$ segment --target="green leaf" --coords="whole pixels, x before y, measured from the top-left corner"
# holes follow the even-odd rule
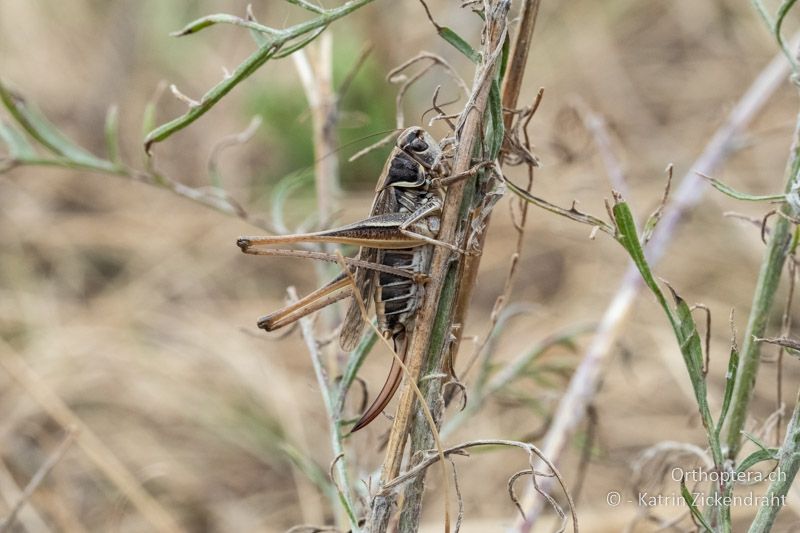
[[[737,200],[758,202],[767,201],[778,201],[785,200],[785,194],[769,195],[753,195],[741,192],[712,177],[703,176],[712,186],[724,194]]]
[[[313,31],[309,32],[309,34],[286,47],[275,53],[274,58],[277,59],[284,58],[303,48],[319,36],[328,26],[323,26]]]
[[[694,498],[687,487],[684,479],[681,479],[680,485],[681,487],[681,494],[689,509],[691,514],[695,521],[705,529],[709,533],[714,533],[714,531],[705,519],[700,511],[694,503]]]
[[[254,21],[227,14],[212,14],[192,21],[180,30],[169,34],[174,37],[179,37],[199,32],[204,29],[217,24],[228,24],[240,26],[267,35],[274,35],[278,32],[274,29],[260,24]]]
[[[110,162],[100,159],[74,143],[61,133],[53,124],[49,122],[39,110],[25,102],[22,98],[12,94],[0,80],[0,100],[17,123],[45,148],[54,153],[65,158],[78,165],[92,167],[101,170],[113,170],[114,166]]]
[[[19,160],[30,159],[38,157],[35,150],[23,133],[12,125],[0,120],[0,138],[8,146],[9,154],[12,159]]]
[[[773,460],[778,460],[777,454],[779,453],[779,448],[763,448],[752,453],[738,464],[736,471],[738,473],[745,473],[748,469],[761,462]]]
[[[684,299],[682,298],[668,285],[670,291],[676,304],[676,317],[678,321],[678,333],[681,344],[681,350],[686,358],[692,379],[703,379],[702,371],[703,363],[702,343],[690,308]]]
[[[489,94],[488,109],[490,120],[487,126],[488,150],[488,159],[492,160],[496,159],[502,147],[504,136],[504,125],[500,90],[498,81],[496,79],[492,81]]]
[[[471,45],[454,31],[448,27],[437,26],[437,30],[439,35],[476,65],[480,60],[481,56]]]
[[[774,27],[774,34],[783,52],[789,60],[793,70],[797,72],[797,61],[793,53],[786,44],[782,34],[782,26],[786,16],[796,2],[796,0],[784,0],[778,10]]]
[[[617,240],[627,251],[643,278],[647,286],[658,298],[663,307],[668,311],[669,308],[663,298],[663,294],[654,277],[645,257],[637,232],[636,225],[630,209],[626,202],[616,202],[612,209],[616,223],[617,229]]]
[[[498,70],[498,79],[501,83],[503,79],[504,80],[510,53],[510,39],[508,33],[504,40],[501,55],[501,59],[500,66]]]
[[[726,374],[726,382],[722,405],[719,418],[717,423],[716,432],[719,435],[728,412],[735,384],[739,361],[739,352],[734,344],[731,349],[728,366]]]
[[[207,26],[221,22],[235,24],[269,35],[269,39],[242,62],[226,77],[206,92],[197,104],[180,116],[171,120],[152,130],[144,137],[144,151],[149,154],[154,143],[160,142],[197,120],[212,108],[237,85],[241,83],[273,57],[282,46],[310,33],[315,33],[317,29],[328,26],[334,21],[347,15],[374,0],[350,0],[337,7],[326,10],[317,17],[280,30],[276,30],[259,24],[255,21],[227,15],[213,15],[194,21],[177,34],[183,35],[197,31]]]
[[[742,431],[743,436],[760,448],[762,450],[768,450],[769,448],[766,443],[765,443],[760,439],[756,436],[746,431]]]

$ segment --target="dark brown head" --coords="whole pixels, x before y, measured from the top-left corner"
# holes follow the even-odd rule
[[[401,133],[397,141],[397,147],[423,166],[427,170],[437,173],[442,160],[442,151],[439,145],[430,134],[420,127],[410,127]]]

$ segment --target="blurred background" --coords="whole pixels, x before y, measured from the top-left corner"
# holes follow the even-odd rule
[[[283,337],[256,329],[256,317],[281,307],[289,284],[303,294],[317,287],[315,267],[305,260],[244,256],[235,246],[236,236],[262,231],[158,188],[114,177],[50,168],[18,168],[0,176],[0,355],[0,514],[5,514],[33,475],[65,437],[62,400],[99,441],[72,445],[22,511],[15,531],[151,531],[153,526],[123,488],[138,484],[187,531],[281,531],[301,523],[321,524],[332,519],[329,502],[315,484],[326,478],[331,459],[325,412],[305,347],[297,332]],[[611,186],[597,150],[573,109],[579,101],[606,119],[613,150],[624,169],[629,199],[637,215],[645,218],[659,203],[669,162],[682,177],[741,94],[777,51],[771,37],[748,3],[729,0],[652,2],[580,0],[542,3],[521,102],[528,106],[540,86],[546,95],[529,129],[541,163],[533,193],[565,207],[574,199],[583,210],[602,217]],[[178,40],[168,35],[193,19],[216,11],[244,15],[245,1],[71,0],[3,0],[0,4],[0,75],[81,145],[103,155],[103,122],[108,106],[119,106],[124,159],[142,169],[142,116],[161,82],[174,83],[187,96],[198,98],[255,49],[251,37],[241,28],[221,25]],[[633,464],[644,450],[665,440],[704,444],[703,433],[680,354],[666,320],[649,294],[640,297],[608,364],[595,405],[596,425],[577,434],[560,468],[571,486],[582,484],[578,501],[582,531],[622,531],[644,510],[631,503],[609,508],[605,494],[615,490],[632,499]],[[218,160],[225,189],[252,212],[270,216],[274,191],[289,175],[301,183],[284,206],[288,226],[295,227],[314,214],[310,115],[294,65],[287,59],[268,63],[200,120],[155,148],[157,169],[190,186],[209,185],[208,159],[224,136],[243,131],[254,115],[264,120],[251,142],[225,150]],[[467,61],[436,35],[419,3],[382,1],[332,25],[335,80],[342,81],[366,45],[372,50],[342,100],[339,127],[342,191],[336,221],[353,221],[366,215],[388,147],[348,164],[347,158],[394,126],[395,87],[385,81],[387,72],[423,49],[443,55],[469,83],[473,74]],[[492,352],[498,365],[561,328],[599,321],[627,266],[623,250],[603,234],[590,241],[588,227],[532,209],[513,301],[532,308],[512,321]],[[656,271],[691,302],[703,302],[713,312],[710,387],[713,406],[719,406],[730,337],[727,318],[733,307],[739,332],[743,331],[763,248],[756,225],[722,215],[729,210],[760,219],[770,207],[739,203],[710,190],[687,218]],[[448,441],[495,437],[538,440],[590,336],[583,335],[572,349],[552,349],[524,378],[495,397]],[[788,82],[768,104],[717,177],[742,190],[761,195],[780,191],[797,104],[796,93]],[[501,531],[517,513],[505,490],[508,477],[528,464],[520,453],[495,451],[460,462],[459,479],[465,506],[465,531]],[[505,199],[495,211],[465,335],[484,335],[494,300],[501,292],[516,238]],[[365,479],[380,464],[382,439],[391,422],[382,418],[350,440],[356,477]],[[438,84],[445,102],[458,94],[451,80],[435,69],[407,95],[406,124],[419,124]],[[751,427],[755,432],[776,407],[774,349],[766,347]],[[477,43],[480,21],[456,2],[430,1],[436,20]],[[299,8],[274,0],[252,5],[259,21],[282,28],[308,16]],[[430,532],[441,528],[440,480],[430,476],[425,523]],[[369,359],[361,373],[374,394],[384,379],[389,360],[382,353]],[[185,105],[166,92],[157,99],[158,124],[183,113]],[[800,376],[795,359],[784,363],[784,401],[792,405]],[[798,497],[792,497],[779,531],[797,530]],[[123,467],[133,478],[112,478],[104,468]],[[659,517],[678,516],[682,508],[649,509]],[[655,531],[654,521],[640,520],[631,531]],[[743,528],[755,509],[736,508]],[[643,485],[674,493],[677,483]],[[465,340],[461,354],[471,354],[475,344]]]

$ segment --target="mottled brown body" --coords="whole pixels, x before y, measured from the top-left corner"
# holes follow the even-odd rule
[[[424,292],[424,286],[420,281],[428,271],[434,243],[439,232],[442,191],[433,185],[433,180],[446,174],[441,149],[428,133],[420,128],[409,128],[402,133],[383,170],[369,218],[331,230],[312,233],[271,237],[242,237],[238,243],[244,252],[265,254],[266,250],[252,251],[256,245],[303,242],[330,242],[362,245],[356,258],[359,266],[352,268],[354,286],[344,273],[324,287],[296,302],[259,320],[259,327],[270,331],[288,324],[337,300],[351,296],[357,291],[367,308],[374,301],[378,330],[384,338],[392,340],[397,355],[404,360],[410,332]],[[391,399],[401,380],[401,366],[394,359],[387,380],[372,404],[352,429],[357,432],[377,416]],[[349,352],[356,347],[362,335],[365,320],[358,299],[353,297],[342,324],[339,338],[342,349]]]

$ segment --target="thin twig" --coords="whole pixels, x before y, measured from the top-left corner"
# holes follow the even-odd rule
[[[223,189],[216,187],[191,187],[158,171],[152,158],[147,159],[147,169],[139,170],[119,162],[105,160],[97,157],[66,139],[64,135],[45,119],[35,107],[13,92],[0,79],[0,100],[17,123],[35,140],[52,155],[42,156],[35,154],[19,154],[10,160],[8,165],[0,168],[0,172],[22,165],[29,166],[59,167],[124,178],[169,190],[177,195],[226,214],[234,216],[271,233],[277,233],[274,227],[266,221],[249,213]]]
[[[563,491],[570,508],[574,533],[578,532],[578,523],[573,500],[560,473],[541,451],[534,444],[516,441],[500,439],[476,439],[453,446],[443,450],[446,457],[453,455],[463,455],[465,451],[471,448],[489,446],[520,448],[529,454],[529,463],[533,464],[533,458],[536,457],[548,467],[551,473],[541,473],[532,469],[533,473],[547,477],[551,477],[557,480]],[[412,481],[422,476],[427,469],[441,460],[439,452],[434,450],[424,452],[415,465],[407,471],[388,481],[383,485],[382,492],[386,492],[398,486]]]
[[[300,50],[291,55],[297,69],[312,116],[316,190],[318,218],[327,222],[337,209],[337,198],[340,194],[338,166],[336,135],[337,99],[333,91],[332,58],[332,38],[330,32],[321,37],[317,60],[312,63],[304,50]]]
[[[176,521],[162,505],[142,488],[140,483],[130,471],[105,444],[69,407],[25,362],[9,344],[0,337],[0,349],[4,352],[0,359],[0,365],[39,405],[46,413],[64,428],[77,428],[76,440],[78,445],[95,466],[103,473],[120,492],[124,494],[156,531],[167,533],[176,533],[183,530]]]
[[[403,103],[407,92],[411,87],[415,83],[436,66],[440,66],[448,76],[452,78],[462,91],[468,95],[469,89],[453,67],[441,56],[428,52],[422,52],[391,70],[386,77],[388,83],[399,84],[399,88],[395,98],[395,115],[396,129],[372,144],[360,150],[351,156],[348,161],[352,162],[372,151],[386,145],[394,139],[397,132],[405,128],[405,118],[403,108]],[[408,68],[425,61],[430,61],[418,71],[408,76],[404,73]]]
[[[789,287],[786,302],[783,313],[781,329],[781,336],[787,338],[791,335],[792,321],[792,305],[797,279],[797,263],[792,259],[788,264]],[[783,362],[785,351],[785,347],[781,345],[778,352],[776,379],[776,411],[779,412],[775,427],[775,441],[776,445],[781,441],[782,419],[783,410],[784,406],[783,401]]]
[[[339,477],[339,481],[333,479],[342,504],[345,510],[353,532],[358,533],[360,529],[352,498],[349,492],[350,488],[346,457],[344,453],[340,423],[340,413],[336,408],[336,400],[331,393],[334,385],[329,379],[313,330],[313,321],[308,317],[303,317],[299,321],[303,338],[312,361],[318,386],[324,403],[330,425],[330,435],[332,451],[336,459],[332,462],[332,470],[335,469]],[[287,291],[291,303],[298,300],[298,296],[294,287],[289,287]]]
[[[334,21],[369,3],[374,0],[350,0],[341,6],[323,11],[315,18],[282,30],[267,28],[263,32],[264,43],[238,66],[232,73],[206,92],[196,106],[191,107],[185,114],[170,121],[149,132],[144,142],[145,151],[149,153],[153,144],[164,140],[198,119],[216,105],[226,94],[256,71],[269,60],[294,51],[295,45],[302,46],[307,40],[312,39]],[[254,22],[229,16],[223,20],[214,20],[210,16],[193,22],[176,34],[177,36],[188,35],[218,22],[230,22],[236,18],[239,25],[252,25]]]
[[[517,107],[539,8],[540,0],[523,0],[519,14],[520,22],[508,61],[507,72],[502,87],[502,105],[504,109],[513,109]],[[465,259],[462,277],[463,281],[458,293],[454,315],[454,323],[463,325],[466,321],[473,289],[476,283],[482,255],[471,255]],[[503,152],[508,151],[510,139],[517,139],[520,123],[530,154],[530,140],[527,135],[527,128],[530,119],[534,116],[542,99],[543,89],[540,89],[528,113],[527,120],[514,122],[514,113],[506,113],[503,118],[506,131],[511,131],[512,135],[505,135]],[[524,222],[527,216],[527,205],[520,202],[521,218],[518,228],[517,254],[521,253],[521,244],[524,233]],[[478,237],[478,248],[483,249],[490,221],[488,217],[484,222],[484,229]],[[518,254],[516,260],[512,258],[507,279],[508,285],[512,286],[515,267],[521,257]],[[453,359],[458,355],[462,335],[456,334],[452,347]],[[533,169],[529,168],[529,185],[533,180]],[[532,165],[536,158],[531,153],[527,159]],[[501,160],[505,162],[508,158],[507,152]],[[523,144],[517,141],[517,145]]]
[[[244,144],[251,140],[261,125],[263,120],[261,116],[255,116],[244,131],[224,137],[212,148],[207,164],[208,172],[214,186],[222,191],[223,183],[219,169],[218,159],[222,152],[230,147]]]
[[[7,516],[0,525],[0,533],[6,533],[12,527],[16,520],[17,515],[39,486],[53,469],[62,459],[74,441],[77,432],[76,428],[72,427],[67,430],[67,434],[57,448],[45,462],[41,466],[30,480]]]

